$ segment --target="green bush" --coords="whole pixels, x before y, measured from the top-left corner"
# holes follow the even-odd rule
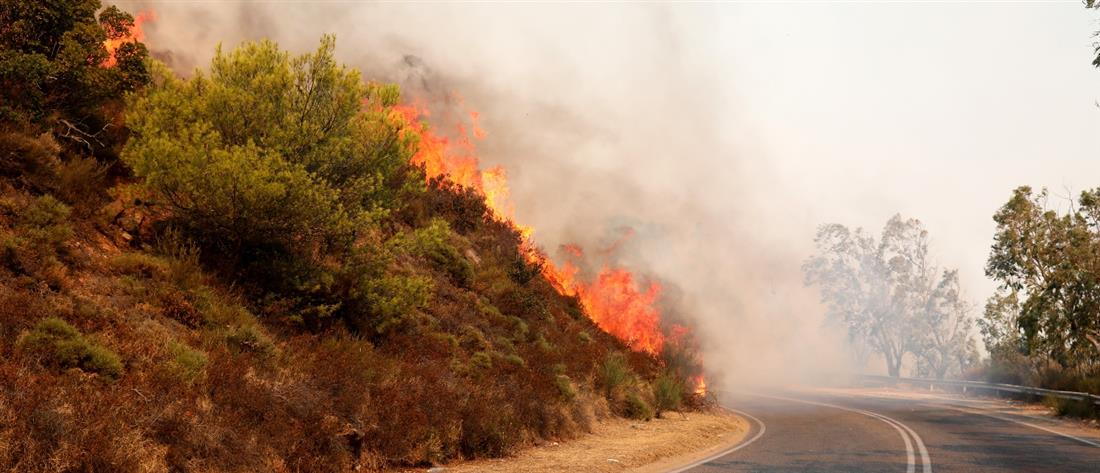
[[[17,345],[20,349],[44,357],[48,363],[63,368],[76,368],[116,379],[122,372],[122,364],[119,356],[105,347],[86,338],[76,328],[58,317],[50,317],[39,321],[32,330],[20,338]]]
[[[685,384],[683,380],[670,372],[666,372],[656,378],[653,383],[654,407],[656,411],[656,415],[660,418],[661,413],[667,411],[676,411],[680,409],[682,405],[685,388]]]
[[[181,343],[175,342],[169,343],[169,350],[171,357],[166,364],[167,372],[185,384],[190,385],[202,378],[207,362],[207,357],[205,353]]]
[[[117,255],[108,260],[108,264],[111,269],[119,274],[125,275],[136,276],[152,279],[159,279],[164,277],[168,271],[168,266],[166,262],[159,258],[143,252],[125,252]]]
[[[364,301],[369,312],[369,318],[364,322],[377,334],[384,334],[401,326],[408,321],[408,317],[414,310],[426,307],[431,299],[432,281],[425,277],[419,276],[385,275],[380,277],[367,279],[354,296]]]
[[[633,373],[629,367],[625,355],[620,352],[612,352],[607,355],[604,360],[597,368],[597,381],[599,385],[604,391],[605,397],[609,400],[614,400],[634,377]]]
[[[276,350],[274,344],[268,335],[255,325],[240,326],[232,327],[226,335],[226,340],[230,346],[238,351],[245,352],[250,352],[266,358],[274,354]]]
[[[492,357],[487,351],[480,351],[473,354],[470,358],[470,365],[475,368],[485,370],[492,368]]]
[[[6,213],[15,210],[15,226],[9,234],[0,229],[0,262],[16,273],[28,276],[33,279],[46,282],[55,289],[63,284],[66,267],[59,258],[65,254],[65,243],[72,237],[73,232],[69,222],[70,208],[50,195],[45,195],[34,199],[22,209],[3,209]],[[4,208],[10,204],[19,205],[18,201],[13,200],[5,203]]]
[[[454,236],[446,220],[435,218],[426,226],[409,233],[402,234],[392,240],[391,245],[399,252],[426,258],[434,266],[447,273],[453,282],[462,287],[469,287],[474,277],[473,267],[466,257],[461,254],[450,241]]]
[[[271,42],[247,43],[229,53],[217,51],[208,74],[200,73],[185,81],[167,75],[132,101],[126,124],[133,132],[121,156],[172,211],[180,224],[198,243],[249,263],[264,265],[271,253],[287,253],[308,259],[318,247],[345,248],[374,221],[400,203],[394,196],[416,186],[408,161],[415,149],[415,137],[401,132],[402,124],[380,108],[392,100],[392,91],[373,97],[357,71],[337,64],[333,58],[334,38],[325,36],[315,53],[292,57]],[[383,101],[365,112],[362,103],[373,100]]]
[[[562,398],[571,403],[577,396],[577,391],[570,378],[563,374],[557,374],[554,379],[554,384]]]
[[[1080,418],[1096,418],[1100,417],[1100,411],[1094,403],[1089,399],[1083,400],[1074,400],[1058,398],[1053,396],[1046,396],[1043,400],[1043,404],[1052,409],[1057,415],[1062,416]]]
[[[651,407],[639,393],[635,391],[628,392],[625,399],[624,414],[630,418],[640,420],[648,420],[652,419],[655,413],[653,407]]]

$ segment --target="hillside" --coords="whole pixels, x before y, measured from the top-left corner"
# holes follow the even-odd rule
[[[209,68],[182,79],[148,56],[129,14],[95,1],[2,2],[0,10],[0,161],[0,469],[18,471],[342,471],[440,464],[456,458],[499,457],[539,440],[572,438],[609,415],[643,419],[703,402],[693,391],[701,369],[687,346],[660,338],[640,348],[635,338],[616,338],[592,321],[591,293],[564,287],[553,266],[514,223],[486,200],[486,190],[428,168],[428,127],[409,112],[397,86],[368,81],[333,60],[334,40],[325,37],[314,53],[294,57],[266,41],[219,53]]]

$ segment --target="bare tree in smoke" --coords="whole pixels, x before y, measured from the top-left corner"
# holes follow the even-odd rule
[[[852,230],[838,223],[821,226],[814,241],[818,252],[803,265],[806,284],[819,286],[830,320],[846,325],[853,345],[866,345],[883,356],[890,376],[898,376],[907,354],[917,356],[919,372],[941,377],[968,358],[967,347],[972,347],[969,310],[959,296],[957,272],[945,270],[937,284],[938,268],[930,261],[928,234],[918,219],[905,220],[897,214],[887,222],[880,239],[859,229]]]

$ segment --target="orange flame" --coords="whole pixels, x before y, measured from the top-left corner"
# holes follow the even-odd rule
[[[700,376],[693,377],[692,381],[696,383],[696,387],[693,391],[695,395],[702,396],[706,396],[707,392],[707,385],[705,379],[702,375],[698,375]]]
[[[106,68],[114,67],[117,63],[116,54],[118,50],[124,43],[133,42],[140,42],[144,40],[145,34],[142,26],[146,21],[155,21],[155,15],[153,11],[143,11],[135,15],[133,25],[128,31],[120,32],[108,32],[109,38],[103,42],[104,46],[108,53],[108,57],[100,66]]]
[[[660,353],[666,341],[660,326],[661,316],[655,304],[661,290],[660,285],[652,281],[645,287],[640,286],[631,272],[626,269],[603,267],[591,281],[580,280],[580,269],[568,259],[559,267],[538,250],[532,239],[534,228],[516,223],[505,170],[498,166],[482,170],[473,139],[482,139],[487,135],[479,124],[480,115],[476,112],[469,113],[470,127],[459,125],[456,131],[458,138],[453,141],[446,137],[435,134],[421,119],[430,117],[430,113],[425,107],[415,104],[406,104],[393,107],[407,122],[406,132],[415,134],[419,140],[419,148],[411,159],[413,164],[423,167],[428,180],[442,176],[459,185],[476,190],[482,194],[493,217],[516,228],[522,237],[522,252],[530,262],[542,264],[544,275],[559,293],[578,297],[587,315],[602,329],[615,336],[634,350],[656,355]],[[623,238],[600,252],[609,254],[634,233],[626,228]],[[565,245],[561,248],[572,257],[582,257],[582,251],[578,245]]]

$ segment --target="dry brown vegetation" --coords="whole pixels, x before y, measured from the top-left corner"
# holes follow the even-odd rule
[[[255,228],[210,230],[166,202],[164,190],[151,185],[118,156],[127,144],[125,91],[139,91],[150,78],[143,47],[125,49],[136,55],[110,69],[100,68],[103,24],[93,16],[98,2],[79,1],[45,5],[32,2],[0,2],[0,18],[14,26],[0,29],[0,123],[0,471],[342,471],[432,465],[458,458],[498,457],[539,441],[568,439],[591,429],[596,420],[611,416],[651,417],[654,408],[675,409],[685,385],[662,381],[656,395],[650,384],[668,368],[653,356],[634,353],[590,322],[575,299],[560,295],[520,253],[517,230],[490,217],[481,194],[438,180],[423,186],[423,174],[403,161],[409,150],[395,146],[387,180],[367,194],[359,187],[335,188],[342,199],[365,198],[363,214],[385,202],[389,211],[366,230],[347,231],[346,214],[333,218],[332,234],[249,234],[226,245],[220,234],[238,236]],[[67,83],[42,82],[41,101],[15,100],[40,67],[61,76],[87,75]],[[115,124],[93,139],[71,140],[72,124]],[[60,43],[71,49],[84,48],[85,60],[68,62],[55,51]],[[370,97],[392,103],[396,90],[375,88]],[[61,21],[43,21],[49,8],[62,8]],[[392,125],[368,114],[364,127]],[[127,15],[109,8],[111,21],[126,21]],[[66,99],[86,97],[76,109]],[[312,174],[305,185],[321,185]]]

